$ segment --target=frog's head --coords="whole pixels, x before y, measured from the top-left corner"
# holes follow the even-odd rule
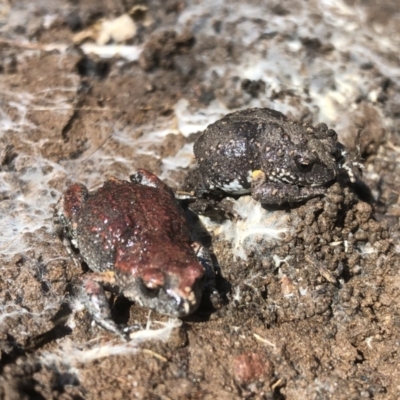
[[[193,261],[185,264],[176,262],[162,265],[149,265],[144,268],[134,269],[127,273],[126,269],[119,277],[124,296],[134,301],[143,306],[157,311],[163,314],[178,317],[183,317],[192,314],[198,307],[200,303],[205,281],[205,269],[195,258]],[[122,271],[120,267],[116,264],[116,270]]]
[[[325,124],[321,124],[314,128],[310,127],[304,130],[304,134],[299,136],[299,140],[293,141],[289,135],[282,135],[280,142],[272,145],[268,142],[264,147],[261,159],[262,165],[262,169],[270,181],[299,186],[319,186],[324,185],[336,179],[339,168],[338,161],[341,156],[340,149],[340,145],[337,141],[337,135],[335,131],[327,128]]]

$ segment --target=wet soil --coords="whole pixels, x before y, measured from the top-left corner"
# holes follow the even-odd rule
[[[85,310],[77,310],[72,319],[66,303],[71,282],[88,270],[71,259],[53,225],[54,205],[67,185],[78,180],[94,188],[111,175],[125,180],[135,168],[149,168],[177,190],[193,162],[189,149],[199,132],[185,132],[177,104],[186,104],[189,116],[203,115],[216,104],[223,104],[225,112],[266,99],[271,108],[288,105],[288,115],[318,124],[318,113],[302,97],[307,90],[293,86],[278,90],[265,78],[240,76],[240,62],[258,52],[260,43],[271,40],[281,43],[299,33],[304,65],[318,59],[330,60],[339,55],[342,63],[332,69],[354,65],[356,55],[343,53],[332,36],[316,30],[313,37],[294,24],[287,32],[268,31],[268,18],[286,19],[305,8],[295,0],[277,3],[249,2],[265,12],[257,18],[243,17],[233,21],[230,12],[216,14],[216,8],[204,11],[203,19],[179,19],[201,4],[175,0],[143,3],[151,22],[137,17],[138,32],[127,44],[143,49],[137,60],[129,61],[117,55],[108,59],[86,53],[72,43],[75,34],[102,18],[113,18],[131,10],[138,2],[18,2],[9,7],[6,2],[1,17],[0,120],[0,216],[3,222],[0,250],[0,399],[215,399],[396,399],[400,397],[399,348],[400,326],[400,216],[399,109],[398,55],[389,46],[379,52],[392,68],[380,69],[378,63],[360,63],[360,75],[372,82],[371,91],[332,106],[345,115],[336,128],[343,143],[353,151],[357,130],[362,129],[361,150],[365,166],[364,174],[352,185],[345,175],[328,188],[324,197],[277,210],[266,210],[265,227],[284,220],[286,229],[276,240],[246,236],[246,218],[234,213],[201,220],[219,268],[217,284],[225,303],[221,309],[211,312],[207,304],[172,330],[168,340],[148,340],[128,346],[94,324]],[[389,1],[378,8],[374,2],[343,2],[350,22],[361,10],[366,16],[365,23],[379,27],[388,15],[396,22],[400,15]],[[119,297],[109,297],[117,322],[147,325],[148,311]],[[232,40],[235,33],[249,22],[265,28],[265,33],[250,43]],[[310,2],[307,17],[313,27],[323,18],[324,2]],[[214,72],[225,63],[239,67],[236,76]],[[168,318],[152,311],[150,320],[167,322]],[[238,207],[251,198],[229,200]],[[386,29],[398,34],[394,21]],[[325,73],[323,83],[329,82],[331,73]],[[239,0],[234,6],[251,7]]]

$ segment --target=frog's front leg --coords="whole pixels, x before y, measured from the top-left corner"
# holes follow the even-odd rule
[[[221,308],[223,304],[220,294],[216,287],[216,278],[215,267],[210,250],[199,242],[196,241],[192,243],[192,247],[194,250],[199,261],[203,266],[205,270],[205,274],[206,278],[205,283],[203,294],[208,298],[214,308],[217,309]]]
[[[115,292],[115,275],[113,271],[105,271],[103,272],[99,272],[89,273],[82,277],[77,289],[78,289],[78,299],[80,300],[96,323],[105,329],[116,334],[126,340],[128,337],[126,332],[112,320],[110,305],[105,293],[104,286],[111,291]]]
[[[251,184],[252,190],[252,197],[257,201],[263,204],[276,204],[280,205],[286,203],[303,201],[310,198],[324,195],[326,189],[323,187],[304,187],[282,183],[276,182],[271,182],[266,179],[266,175],[260,169],[252,172],[252,180]]]

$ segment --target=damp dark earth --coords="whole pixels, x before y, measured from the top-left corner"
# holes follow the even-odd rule
[[[0,13],[0,399],[121,399],[398,399],[400,395],[399,349],[400,341],[400,56],[400,2],[387,0],[380,2],[347,0],[225,1],[38,1],[1,2]],[[93,192],[111,177],[125,181],[140,168],[152,172],[174,190],[181,190],[189,172],[195,167],[194,144],[206,127],[229,113],[254,107],[267,108],[283,113],[289,120],[314,126],[323,123],[334,130],[352,157],[361,156],[364,170],[352,178],[343,170],[317,196],[281,205],[262,205],[248,194],[207,197],[198,201],[182,200],[194,239],[212,251],[221,303],[217,308],[205,298],[196,312],[179,320],[107,292],[114,323],[134,327],[127,341],[97,325],[73,295],[73,282],[92,272],[86,264],[78,262],[67,249],[54,222],[55,206],[69,185],[80,182]]]

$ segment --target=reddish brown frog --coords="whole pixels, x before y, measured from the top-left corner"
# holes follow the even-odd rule
[[[67,189],[57,205],[57,216],[74,247],[78,248],[81,256],[93,272],[84,275],[78,296],[98,324],[115,333],[123,333],[111,317],[110,309],[103,288],[111,289],[116,288],[127,298],[161,313],[178,317],[188,316],[198,308],[204,287],[206,275],[214,277],[210,264],[205,268],[198,259],[198,244],[192,242],[190,232],[184,214],[171,189],[150,172],[140,169],[130,177],[130,182],[111,178],[97,190],[91,193],[83,184],[74,184]]]

